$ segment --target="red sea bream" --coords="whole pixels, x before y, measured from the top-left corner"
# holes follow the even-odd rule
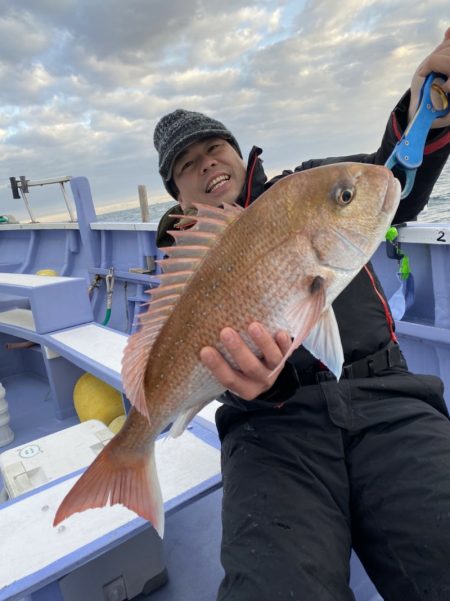
[[[343,362],[343,352],[338,329],[331,303],[371,257],[388,229],[400,199],[400,185],[389,170],[381,166],[352,163],[340,163],[293,174],[279,181],[245,210],[231,205],[220,208],[198,205],[197,224],[189,230],[173,232],[177,244],[165,250],[169,258],[162,261],[163,272],[159,287],[153,291],[148,311],[142,316],[140,330],[131,336],[124,354],[122,371],[124,390],[133,406],[122,429],[103,450],[63,500],[53,522],[57,524],[75,512],[119,502],[151,521],[162,537],[164,514],[154,455],[154,441],[161,431],[172,423],[171,435],[179,436],[197,411],[225,390],[199,360],[199,353],[203,346],[214,346],[226,354],[219,341],[219,333],[226,325],[235,328],[252,347],[246,328],[253,321],[260,321],[273,333],[285,328],[291,335],[293,344],[283,361],[301,343],[339,377]]]

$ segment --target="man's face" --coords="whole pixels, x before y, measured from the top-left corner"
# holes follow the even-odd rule
[[[182,153],[176,159],[173,170],[174,181],[179,191],[179,200],[183,211],[191,207],[193,203],[201,203],[216,206],[226,203],[232,203],[236,201],[244,185],[246,173],[246,166],[232,145],[227,141],[221,138],[214,137],[201,140],[192,144]]]

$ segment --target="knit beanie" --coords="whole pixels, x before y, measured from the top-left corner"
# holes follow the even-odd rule
[[[220,122],[201,113],[180,109],[176,110],[162,117],[156,126],[154,133],[154,145],[159,155],[159,171],[166,189],[173,197],[177,198],[177,191],[173,181],[173,166],[178,155],[193,143],[209,137],[219,137],[227,140],[235,149],[242,159],[242,153],[236,140],[230,131]]]

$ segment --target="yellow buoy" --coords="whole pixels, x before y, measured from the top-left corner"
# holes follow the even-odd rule
[[[106,425],[110,424],[116,417],[124,414],[124,410],[121,395],[116,389],[89,373],[85,373],[78,380],[75,385],[73,394],[75,410],[81,422],[91,419],[96,419],[101,421]]]
[[[36,272],[36,275],[47,276],[57,276],[59,275],[58,272],[52,269],[41,269]]]
[[[126,415],[121,415],[117,417],[116,417],[108,426],[111,431],[115,434],[119,432],[123,425],[126,419]]]

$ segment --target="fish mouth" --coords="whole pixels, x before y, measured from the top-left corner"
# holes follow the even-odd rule
[[[381,209],[382,212],[389,216],[395,211],[400,201],[401,191],[401,185],[398,179],[397,179],[392,175],[389,177],[386,191],[383,203]]]
[[[210,193],[222,186],[231,179],[231,176],[228,174],[223,173],[223,174],[216,175],[208,181],[205,191],[206,193]]]

